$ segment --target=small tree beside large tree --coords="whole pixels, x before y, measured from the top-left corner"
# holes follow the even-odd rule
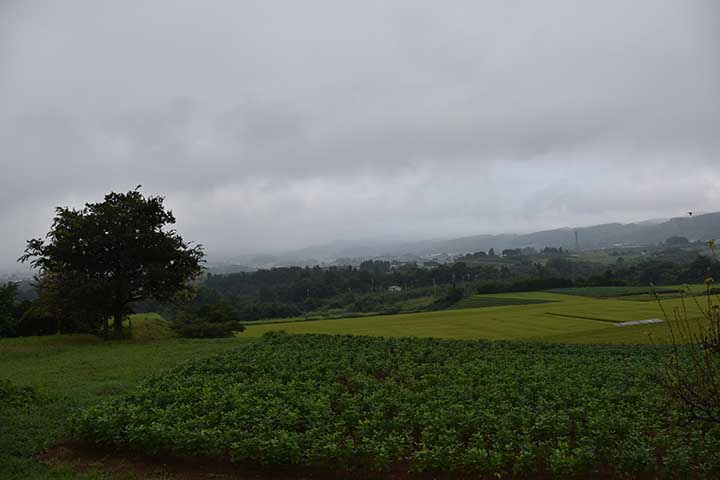
[[[111,193],[106,195],[103,202],[87,204],[79,210],[58,206],[51,229],[46,238],[29,240],[21,260],[40,270],[40,279],[46,278],[58,295],[58,301],[81,310],[83,314],[96,317],[102,322],[104,338],[109,337],[109,319],[113,317],[114,337],[122,337],[123,318],[130,313],[133,302],[149,299],[168,301],[189,289],[190,282],[202,273],[201,263],[204,255],[202,246],[184,242],[174,229],[166,228],[176,222],[172,212],[165,209],[163,196],[143,196],[137,188],[126,193]]]

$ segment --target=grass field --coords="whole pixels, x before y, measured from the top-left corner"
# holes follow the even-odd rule
[[[476,295],[467,300],[480,305],[490,297],[489,303],[508,303],[504,305],[407,314],[313,321],[248,325],[242,336],[257,337],[268,331],[285,331],[289,333],[317,333],[338,334],[347,333],[360,335],[437,337],[461,339],[521,340],[579,343],[641,343],[662,342],[668,338],[669,328],[665,323],[658,324],[618,327],[612,323],[662,317],[662,313],[656,302],[631,302],[616,298],[596,298],[547,292],[529,292],[504,294]],[[663,302],[668,311],[680,303],[680,299],[671,299]],[[689,313],[696,318],[700,313],[694,305],[689,304]]]
[[[105,474],[91,469],[80,474],[66,466],[47,466],[36,457],[44,450],[67,439],[71,420],[76,412],[99,401],[120,397],[133,389],[147,376],[193,358],[223,352],[247,343],[267,331],[282,330],[293,333],[334,333],[379,336],[402,336],[518,340],[565,343],[650,343],[649,333],[661,342],[669,330],[666,324],[617,327],[612,322],[661,317],[657,303],[645,301],[633,302],[620,297],[605,299],[545,292],[531,292],[471,297],[468,301],[484,307],[411,314],[297,322],[282,322],[251,325],[235,338],[214,340],[191,340],[174,338],[166,322],[156,314],[137,315],[132,318],[134,340],[105,342],[88,335],[61,335],[0,340],[0,381],[6,380],[19,387],[33,387],[37,393],[39,401],[5,404],[0,390],[0,478],[16,480],[48,478],[106,478]],[[665,301],[667,310],[680,303],[676,298]]]
[[[166,325],[151,316],[140,316],[134,319],[133,326],[139,340],[104,342],[91,335],[61,335],[12,339],[0,339],[0,380],[9,380],[13,385],[35,388],[41,400],[35,403],[24,402],[18,405],[4,405],[0,394],[0,478],[4,480],[95,478],[106,478],[100,472],[92,471],[81,474],[67,467],[46,465],[35,458],[38,454],[67,438],[70,419],[80,408],[126,393],[148,375],[198,356],[221,352],[248,341],[243,338],[212,340],[189,340],[169,338],[151,340],[166,329]]]

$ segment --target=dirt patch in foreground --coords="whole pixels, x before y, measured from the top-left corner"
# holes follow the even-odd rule
[[[40,456],[40,460],[47,464],[69,466],[81,472],[94,470],[105,471],[120,479],[177,480],[374,480],[477,480],[484,478],[492,478],[496,480],[508,479],[513,477],[484,477],[473,475],[443,474],[423,474],[411,473],[404,469],[384,473],[372,472],[319,472],[300,469],[296,467],[285,469],[248,467],[220,460],[216,461],[191,458],[152,456],[139,453],[101,449],[94,445],[78,442],[53,447]],[[618,478],[612,471],[612,467],[589,476],[573,477],[596,480]],[[541,474],[530,477],[543,480],[555,478],[548,474]],[[649,475],[635,478],[656,478]]]
[[[294,472],[278,470],[272,471],[245,468],[228,462],[152,456],[129,452],[116,452],[100,449],[94,446],[81,443],[70,443],[51,448],[40,457],[41,461],[53,465],[68,465],[82,472],[93,470],[105,471],[122,478],[177,480],[300,480],[327,480],[341,477],[316,475],[309,472]]]

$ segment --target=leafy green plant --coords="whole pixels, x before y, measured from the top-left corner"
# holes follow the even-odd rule
[[[75,429],[80,437],[108,446],[167,454],[227,458],[240,464],[290,466],[339,471],[393,471],[401,468],[416,472],[524,476],[581,476],[609,470],[621,474],[691,472],[712,477],[720,473],[720,426],[700,423],[680,409],[667,409],[666,393],[657,380],[657,366],[668,350],[655,346],[553,345],[549,344],[315,335],[270,334],[226,353],[192,360],[152,377],[126,396],[90,407],[78,416]]]
[[[10,406],[18,406],[38,400],[39,396],[35,390],[29,387],[19,387],[7,380],[0,379],[0,408]]]

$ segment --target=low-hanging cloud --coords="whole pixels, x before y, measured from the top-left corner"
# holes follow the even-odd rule
[[[4,2],[0,7],[0,216],[0,267],[9,266],[22,250],[24,240],[47,231],[54,206],[98,200],[104,192],[142,185],[147,193],[164,194],[179,217],[181,234],[205,244],[214,255],[299,247],[336,238],[434,237],[639,219],[715,209],[720,195],[720,7],[715,1],[503,2],[292,2],[88,1],[70,2]]]

